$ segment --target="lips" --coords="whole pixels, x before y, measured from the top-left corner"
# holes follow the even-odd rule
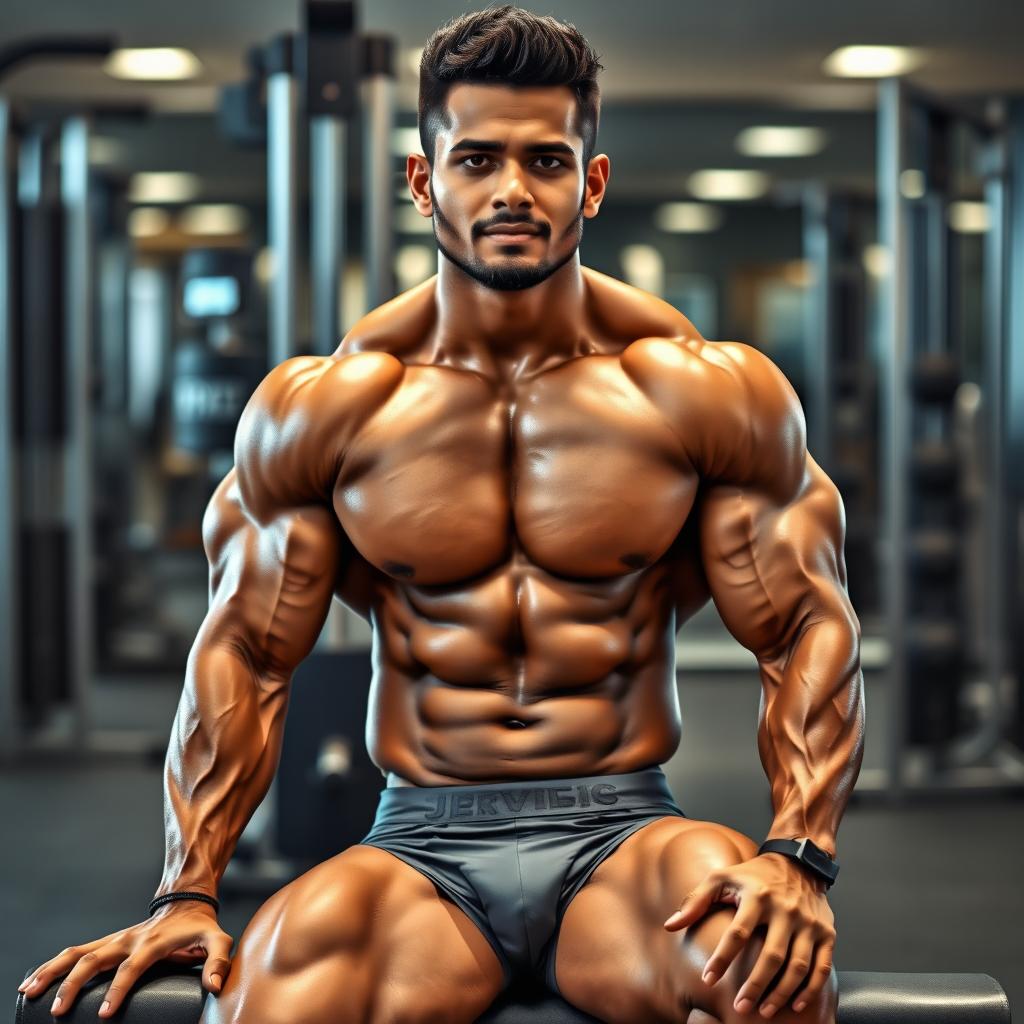
[[[529,235],[534,236],[539,234],[538,230],[534,225],[522,223],[511,223],[496,225],[485,230],[484,234],[491,235],[499,234],[504,235]]]

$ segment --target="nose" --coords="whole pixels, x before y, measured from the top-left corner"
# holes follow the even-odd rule
[[[530,209],[534,204],[534,199],[526,184],[525,177],[519,164],[513,160],[507,160],[492,199],[492,206],[495,210],[502,209],[519,210]]]

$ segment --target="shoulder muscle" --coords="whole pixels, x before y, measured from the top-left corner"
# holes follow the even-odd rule
[[[742,342],[713,342],[702,339],[682,343],[676,339],[652,338],[635,343],[624,355],[624,366],[672,424],[701,476],[715,482],[758,487],[776,495],[782,501],[794,496],[804,478],[807,457],[805,420],[798,396],[778,366],[760,350]]]
[[[328,501],[349,441],[356,427],[395,390],[405,370],[401,362],[386,353],[368,352],[342,357],[301,356],[288,359],[272,369],[255,390],[238,421],[234,449],[237,482],[244,507],[257,518],[267,522],[280,510]]]

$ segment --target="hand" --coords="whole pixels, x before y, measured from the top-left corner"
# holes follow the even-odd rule
[[[764,854],[742,863],[711,872],[664,924],[671,931],[697,922],[717,903],[736,904],[737,911],[706,965],[703,981],[712,986],[723,974],[760,924],[767,924],[767,934],[759,957],[745,984],[740,988],[734,1006],[739,1013],[754,1009],[772,978],[780,977],[760,1011],[767,1018],[784,1006],[806,977],[807,982],[792,1006],[798,1012],[815,999],[830,977],[835,939],[834,917],[825,895],[825,885],[791,859],[779,854]]]
[[[39,967],[18,988],[31,999],[45,992],[54,979],[67,975],[59,989],[50,1014],[57,1016],[68,1011],[84,984],[99,972],[118,966],[98,1015],[104,1018],[113,1016],[140,975],[154,963],[163,959],[179,963],[194,963],[204,959],[203,986],[212,993],[219,992],[229,969],[233,939],[219,927],[213,907],[199,901],[183,900],[165,904],[144,922],[85,944],[70,947]]]

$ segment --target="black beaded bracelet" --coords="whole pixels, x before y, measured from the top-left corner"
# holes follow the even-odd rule
[[[219,903],[215,898],[203,893],[197,892],[185,891],[183,892],[173,892],[165,894],[154,899],[149,906],[149,917],[153,914],[156,909],[163,905],[174,901],[187,899],[203,901],[213,906],[215,910],[219,912]]]

